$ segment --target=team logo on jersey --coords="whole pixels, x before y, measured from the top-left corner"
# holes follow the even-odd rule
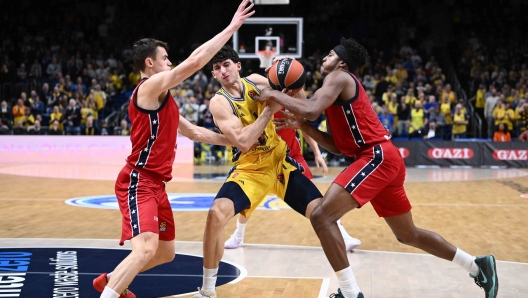
[[[236,174],[233,174],[232,178],[234,179],[235,178],[240,174],[238,173],[234,173]]]
[[[159,225],[159,231],[161,232],[165,232],[166,230],[166,225],[167,225],[165,221],[162,221]]]
[[[285,182],[285,178],[283,174],[282,173],[277,176],[278,181],[282,183],[284,186]]]
[[[256,91],[255,90],[251,90],[248,92],[248,96],[253,99],[256,94]]]
[[[264,130],[263,133],[259,136],[258,141],[260,146],[265,146],[268,139],[268,137],[265,132]]]

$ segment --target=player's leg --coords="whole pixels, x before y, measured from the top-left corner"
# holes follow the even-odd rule
[[[235,215],[250,207],[252,203],[240,185],[232,181],[227,181],[221,188],[218,193],[212,206],[209,211],[206,224],[203,243],[204,251],[204,268],[203,283],[199,293],[193,297],[216,297],[215,288],[219,264],[224,252],[224,232],[225,226],[230,219]],[[242,174],[238,180],[245,179]],[[246,179],[248,185],[250,181]]]
[[[249,220],[249,216],[247,218],[240,214],[238,214],[237,219],[237,225],[236,229],[233,233],[228,240],[226,240],[224,244],[224,248],[229,249],[233,249],[243,245],[244,243],[244,239],[245,229],[247,224]]]
[[[337,222],[338,227],[343,237],[345,243],[346,251],[350,251],[358,247],[362,242],[358,239],[354,238],[348,234],[342,223],[340,218]],[[309,179],[313,179],[314,177],[307,163],[302,154],[298,154],[291,157],[303,168],[303,175]],[[308,215],[305,217],[310,218]]]

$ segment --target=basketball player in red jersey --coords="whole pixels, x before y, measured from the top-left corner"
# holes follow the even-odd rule
[[[468,271],[477,284],[484,289],[487,298],[496,298],[498,287],[495,260],[492,255],[476,258],[453,246],[436,233],[415,227],[412,219],[411,207],[403,186],[405,177],[405,166],[402,157],[390,140],[390,136],[377,117],[362,86],[353,73],[368,63],[368,54],[365,48],[352,39],[342,39],[340,45],[336,46],[323,60],[321,72],[325,78],[322,87],[315,92],[312,98],[308,99],[293,98],[280,92],[268,89],[262,91],[258,100],[272,100],[283,106],[297,116],[287,118],[279,127],[299,128],[332,153],[356,156],[356,160],[338,175],[324,196],[320,204],[315,207],[310,218],[327,257],[336,274],[340,288],[332,297],[351,298],[364,297],[356,281],[345,252],[343,240],[335,221],[351,210],[370,202],[379,216],[383,217],[399,241],[423,250],[436,256],[454,262]],[[327,118],[329,133],[324,133],[313,127],[303,119],[316,119],[324,110]]]
[[[115,189],[123,219],[120,246],[126,240],[131,240],[132,252],[109,274],[104,274],[95,279],[93,283],[97,290],[102,291],[101,298],[136,297],[126,289],[137,274],[153,267],[173,260],[175,256],[175,249],[174,245],[175,231],[173,215],[165,189],[165,183],[172,179],[171,172],[177,146],[177,132],[195,141],[223,145],[231,145],[225,137],[204,128],[193,125],[180,115],[174,100],[168,90],[177,85],[204,66],[232,36],[249,16],[254,15],[253,4],[248,6],[249,0],[243,0],[237,10],[229,26],[213,38],[198,48],[184,61],[172,70],[167,53],[168,47],[166,43],[149,38],[141,39],[133,44],[133,58],[135,65],[140,71],[142,79],[134,91],[128,111],[132,124],[131,136],[132,152],[117,179]]]
[[[303,167],[303,175],[312,180],[314,177],[306,161],[303,156],[300,144],[300,137],[296,129],[281,129],[276,132],[286,143],[288,148],[290,149],[289,156],[296,160]],[[224,248],[229,249],[234,249],[243,245],[245,229],[249,218],[239,214],[237,218],[237,228],[230,237],[224,244]],[[307,135],[302,135],[314,152],[314,160],[318,169],[321,165],[324,173],[328,173],[328,168],[322,156],[317,143],[312,138]],[[345,230],[340,219],[337,223],[345,242],[346,249],[347,251],[355,249],[361,244],[361,240],[351,237]],[[278,112],[274,114],[274,119],[279,119],[284,118],[283,112]]]

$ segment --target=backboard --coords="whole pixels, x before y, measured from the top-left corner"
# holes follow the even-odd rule
[[[303,32],[303,18],[273,18],[248,18],[243,25],[233,36],[233,48],[239,55],[240,59],[254,59],[258,58],[257,53],[259,51],[265,50],[265,46],[273,46],[276,52],[275,56],[279,55],[285,55],[297,58],[302,58],[303,40],[302,41]]]

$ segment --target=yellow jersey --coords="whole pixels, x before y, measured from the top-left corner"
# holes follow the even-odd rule
[[[411,123],[415,126],[419,128],[423,127],[425,121],[425,117],[424,110],[422,109],[417,109],[419,110],[413,109],[412,109],[410,114],[411,118]],[[413,126],[409,126],[409,133],[411,133],[415,131],[415,130]]]
[[[475,109],[476,108],[478,108],[483,109],[485,106],[485,94],[486,90],[478,89],[476,95]]]
[[[234,113],[240,120],[244,127],[254,123],[263,110],[264,109],[264,105],[253,100],[254,95],[260,95],[260,91],[253,82],[246,78],[240,78],[243,87],[242,98],[237,98],[232,96],[223,88],[216,93],[225,97],[229,102]],[[252,163],[267,155],[282,141],[276,132],[275,127],[271,120],[266,126],[264,130],[258,139],[259,145],[251,147],[250,151],[242,152],[234,146],[232,150],[233,155],[232,162],[236,165],[246,162],[250,162]]]
[[[467,131],[467,125],[465,124],[457,124],[453,123],[452,128],[452,133],[455,134],[461,134]],[[453,122],[460,121],[466,121],[465,116],[465,114],[462,110],[460,114],[457,114],[456,111],[453,115]]]

